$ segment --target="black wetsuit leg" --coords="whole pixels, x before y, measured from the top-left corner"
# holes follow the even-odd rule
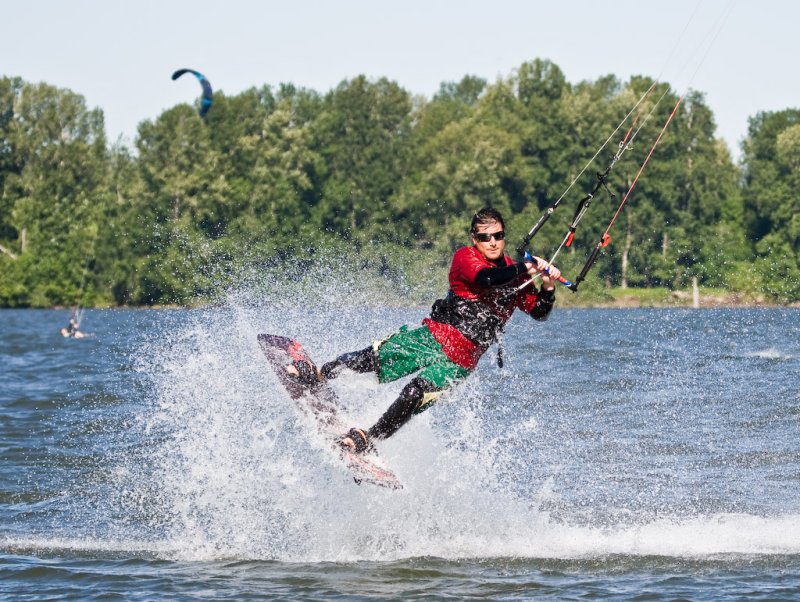
[[[376,354],[372,347],[368,347],[359,351],[352,352],[341,355],[332,361],[324,364],[320,370],[325,379],[335,378],[341,371],[345,367],[359,373],[377,372],[377,359]]]
[[[395,433],[402,425],[406,423],[423,404],[425,393],[438,392],[444,390],[424,378],[416,377],[409,382],[402,390],[398,398],[372,427],[367,431],[370,438],[386,439]]]

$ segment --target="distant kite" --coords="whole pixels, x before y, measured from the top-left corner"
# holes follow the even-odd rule
[[[171,79],[176,80],[184,74],[187,73],[192,73],[197,78],[201,85],[203,91],[199,115],[204,118],[212,104],[212,89],[209,81],[200,72],[190,69],[184,69],[186,68],[177,70],[173,73]]]

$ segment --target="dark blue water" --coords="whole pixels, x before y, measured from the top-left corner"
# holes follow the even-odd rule
[[[800,600],[800,311],[793,309],[648,310],[557,309],[544,325],[516,315],[506,335],[506,367],[496,368],[491,350],[471,379],[380,446],[382,455],[407,486],[401,493],[355,485],[285,396],[265,366],[254,338],[259,331],[298,336],[319,360],[362,346],[424,316],[425,308],[375,308],[356,299],[345,312],[335,296],[310,308],[299,304],[237,301],[210,310],[86,311],[82,327],[96,336],[82,340],[64,340],[57,331],[69,319],[66,311],[0,310],[0,598],[18,600],[284,599],[553,598]],[[347,375],[335,383],[352,424],[367,426],[391,403],[402,383],[379,386],[366,375]]]

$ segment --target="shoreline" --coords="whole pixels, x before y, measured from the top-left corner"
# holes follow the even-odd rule
[[[589,291],[578,293],[557,289],[557,306],[564,308],[615,308],[624,309],[651,308],[672,309],[676,308],[697,309],[738,308],[777,308],[796,309],[800,308],[800,300],[789,303],[781,303],[767,298],[761,294],[732,292],[713,289],[695,292],[682,290],[676,291],[665,289],[606,289],[601,292]],[[113,305],[105,304],[82,306],[83,309],[157,310],[206,309],[223,306],[219,301],[210,301],[205,303],[141,305]],[[41,307],[12,307],[4,306],[0,309],[45,309],[61,311],[70,311],[73,307],[60,305]],[[383,305],[427,306],[428,302],[397,303],[401,299],[384,300]]]
[[[763,294],[731,292],[717,289],[690,291],[681,290],[673,291],[666,289],[609,289],[602,294],[583,300],[566,297],[562,294],[557,297],[563,307],[600,308],[675,308],[698,309],[733,308],[800,308],[800,302],[782,303],[768,299]]]

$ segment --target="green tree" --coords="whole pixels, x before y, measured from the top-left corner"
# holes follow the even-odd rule
[[[706,284],[718,285],[724,282],[724,261],[741,260],[744,243],[741,203],[737,188],[738,173],[725,147],[714,135],[715,125],[710,111],[699,94],[693,93],[686,97],[652,155],[615,226],[615,248],[601,264],[602,270],[609,282],[619,285],[685,287],[696,275]],[[642,129],[635,143],[635,161],[628,161],[617,174],[625,174],[624,186],[619,187],[620,198],[629,187],[664,125],[678,98],[662,86],[651,97],[661,99],[657,110]],[[719,252],[724,249],[723,260]]]
[[[433,137],[445,127],[454,122],[470,117],[486,88],[486,80],[472,76],[466,76],[458,82],[452,82],[442,83],[438,93],[429,101],[420,100],[414,112],[415,123],[412,132],[413,147]]]
[[[800,298],[800,206],[797,193],[800,175],[800,109],[788,109],[784,111],[759,114],[750,120],[748,135],[744,143],[745,180],[744,185],[745,213],[748,235],[754,242],[757,255],[757,270],[764,282],[765,292],[782,301],[794,301]]]
[[[0,303],[15,305],[71,304],[85,302],[95,293],[90,275],[96,241],[101,227],[98,210],[103,205],[107,189],[108,168],[102,111],[88,110],[82,96],[44,84],[31,85],[5,78],[1,83],[3,141],[1,145],[3,216],[0,220],[4,245]]]
[[[151,248],[145,241],[149,240],[150,227],[145,217],[148,213],[143,202],[143,184],[137,164],[137,159],[128,148],[121,144],[117,144],[110,150],[110,167],[109,200],[104,209],[103,221],[106,226],[101,229],[96,251],[96,271],[115,304],[124,305],[141,303],[138,288],[140,268],[145,264]]]
[[[507,200],[500,185],[506,167],[513,162],[510,157],[512,151],[506,147],[505,133],[472,120],[454,123],[444,129],[421,149],[421,156],[429,167],[396,197],[394,204],[406,212],[416,231],[406,233],[424,246],[440,241],[450,248],[465,241],[465,216],[489,204],[510,213]]]
[[[325,168],[320,200],[315,212],[319,224],[325,230],[351,236],[361,233],[370,234],[373,227],[392,219],[392,207],[387,203],[405,174],[409,160],[408,143],[411,128],[412,102],[409,94],[395,83],[383,78],[371,83],[364,75],[343,83],[325,97],[323,109],[313,125],[314,144],[323,159]]]
[[[136,299],[137,303],[185,302],[214,289],[213,276],[209,271],[213,265],[213,241],[223,235],[227,226],[226,215],[227,180],[218,172],[219,154],[213,149],[208,127],[189,106],[179,106],[165,112],[154,122],[147,121],[140,124],[137,144],[139,155],[137,163],[142,183],[141,195],[133,200],[137,208],[137,219],[142,220],[141,238],[135,242],[145,254],[144,264],[139,267],[140,277]]]
[[[532,250],[547,257],[560,244],[579,200],[597,184],[597,173],[609,164],[630,122],[613,131],[653,82],[640,75],[623,84],[612,75],[571,85],[552,62],[535,58],[492,84],[471,75],[442,85],[434,98],[413,97],[393,81],[357,76],[323,95],[288,84],[252,88],[232,97],[216,91],[214,105],[204,120],[191,105],[179,105],[140,125],[134,149],[106,145],[101,111],[87,109],[82,96],[44,84],[30,85],[17,78],[0,78],[0,305],[45,305],[89,302],[130,304],[189,303],[210,299],[236,278],[246,263],[289,265],[314,253],[350,253],[353,266],[402,283],[396,264],[441,270],[452,248],[467,242],[466,215],[486,204],[498,207],[507,216],[510,246],[514,246],[544,210],[569,189],[559,209],[534,241]],[[796,300],[800,294],[800,213],[794,192],[800,180],[800,110],[757,114],[744,147],[743,178],[715,131],[714,117],[700,93],[687,94],[612,231],[613,242],[603,252],[587,284],[599,294],[601,286],[686,286],[695,275],[706,285],[741,289],[763,279],[764,292],[779,300]],[[638,136],[611,173],[608,184],[613,200],[601,188],[582,222],[574,245],[561,253],[557,262],[566,274],[575,275],[600,236],[678,99],[663,82],[643,101]],[[583,173],[582,169],[606,140],[607,145]],[[421,258],[413,249],[435,249]]]
[[[258,136],[240,140],[243,146],[254,148],[255,159],[249,178],[253,189],[251,201],[245,211],[239,214],[236,221],[237,233],[245,236],[252,242],[258,242],[272,249],[281,248],[298,233],[302,231],[307,235],[313,235],[308,228],[312,211],[318,200],[318,174],[322,169],[322,160],[318,152],[312,149],[311,140],[312,134],[310,121],[304,121],[304,117],[298,112],[298,96],[281,97],[272,113],[264,119]]]

